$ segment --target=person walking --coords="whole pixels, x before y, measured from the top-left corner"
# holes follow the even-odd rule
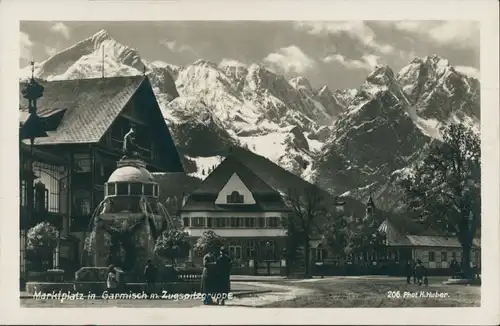
[[[107,290],[110,294],[114,294],[117,293],[119,283],[118,282],[118,278],[116,269],[114,265],[111,265],[108,267],[107,280],[106,282]]]
[[[415,275],[419,286],[421,286],[423,281],[424,281],[424,277],[427,277],[427,270],[423,265],[421,261],[422,260],[418,260],[416,265],[415,268]]]
[[[230,274],[232,263],[232,261],[226,249],[223,246],[220,251],[220,255],[217,259],[217,291],[219,299],[218,304],[220,305],[224,305],[225,301],[228,297],[230,290]]]
[[[414,274],[413,268],[413,264],[411,260],[408,260],[405,267],[406,280],[407,284],[411,284],[411,278]]]
[[[204,299],[203,304],[208,305],[213,304],[213,300],[212,295],[216,286],[216,262],[217,258],[215,254],[216,251],[215,248],[210,248],[207,254],[203,258],[203,266],[202,279],[201,290],[204,295]]]
[[[153,264],[151,259],[147,259],[146,265],[144,269],[144,275],[146,283],[146,292],[148,296],[155,292],[156,269],[154,265]]]

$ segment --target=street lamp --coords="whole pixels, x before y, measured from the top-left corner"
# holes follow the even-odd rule
[[[27,239],[27,230],[32,218],[32,214],[34,203],[34,191],[33,182],[34,178],[33,163],[33,150],[35,139],[41,137],[47,137],[43,123],[37,113],[37,99],[43,96],[44,88],[34,80],[34,61],[31,61],[32,71],[32,76],[29,82],[25,86],[22,91],[23,97],[28,100],[29,115],[25,122],[20,127],[19,133],[21,143],[25,139],[30,139],[30,148],[27,165],[28,167],[28,171],[26,183],[27,223],[24,232],[24,249],[25,251],[23,259],[24,271],[24,282],[27,281],[26,257]]]

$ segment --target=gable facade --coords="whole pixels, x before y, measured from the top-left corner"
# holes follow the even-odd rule
[[[268,185],[235,157],[229,155],[200,185],[200,186],[189,195],[179,213],[184,225],[184,229],[188,234],[193,245],[205,231],[211,230],[223,238],[235,264],[249,268],[255,267],[259,261],[270,260],[275,266],[274,271],[279,272],[282,250],[285,246],[286,234],[281,222],[290,212],[279,193]],[[191,250],[189,259],[196,263],[200,263],[202,254]]]
[[[215,205],[252,205],[257,204],[251,192],[241,180],[237,173],[235,171],[225,185],[221,190],[218,195],[215,201]]]

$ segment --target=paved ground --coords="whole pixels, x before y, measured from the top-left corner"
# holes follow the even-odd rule
[[[245,277],[237,276],[232,278],[232,289],[235,294],[235,299],[227,301],[227,306],[250,307],[429,307],[480,306],[480,287],[470,286],[446,286],[442,285],[443,278],[431,278],[429,287],[420,287],[416,285],[407,285],[404,278],[380,276],[327,277],[302,280],[288,280],[281,277]],[[202,305],[200,300],[101,300],[79,300],[69,301],[30,299],[21,299],[21,305],[25,307],[130,307],[142,308],[189,307],[208,307]],[[426,297],[427,293],[440,296],[436,298]],[[238,293],[245,295],[237,297]]]

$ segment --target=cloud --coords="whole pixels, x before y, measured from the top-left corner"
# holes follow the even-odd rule
[[[479,23],[474,21],[399,21],[391,22],[388,21],[384,22],[377,22],[379,25],[392,26],[398,30],[424,36],[436,43],[443,45],[453,45],[459,47],[477,46],[479,39]]]
[[[456,66],[453,68],[459,72],[460,72],[470,77],[480,79],[480,70],[470,66]]]
[[[21,59],[26,60],[32,60],[32,51],[33,43],[30,38],[29,35],[23,32],[20,32],[20,51]]]
[[[59,22],[52,26],[50,30],[54,33],[62,35],[65,39],[69,39],[70,37],[70,30],[68,26],[61,22]]]
[[[246,64],[236,60],[232,59],[223,58],[219,64],[219,66],[225,67],[224,66],[238,67],[242,67],[246,68],[247,66]]]
[[[343,66],[348,69],[362,69],[372,71],[378,64],[380,57],[372,54],[362,56],[361,60],[353,59],[347,59],[344,55],[338,54],[334,54],[336,55],[331,55],[323,58],[323,62],[328,63],[334,62],[339,64]]]
[[[279,49],[279,51],[268,55],[262,60],[266,63],[272,67],[286,73],[294,72],[300,74],[306,71],[315,67],[316,63],[313,59],[306,55],[301,49],[294,45],[293,45]]]
[[[45,46],[44,49],[45,53],[50,56],[52,56],[57,53],[57,49],[53,47],[47,46]]]
[[[179,45],[177,41],[164,40],[159,43],[161,44],[168,48],[170,51],[175,52],[194,52],[194,49],[191,47],[187,45],[180,44]]]
[[[357,40],[370,49],[383,54],[390,54],[395,51],[394,47],[388,44],[383,44],[376,41],[374,31],[366,24],[362,21],[352,21],[324,22],[318,21],[316,22],[298,22],[294,24],[295,28],[299,30],[304,30],[313,35],[339,35],[343,34],[347,35],[351,38]]]

